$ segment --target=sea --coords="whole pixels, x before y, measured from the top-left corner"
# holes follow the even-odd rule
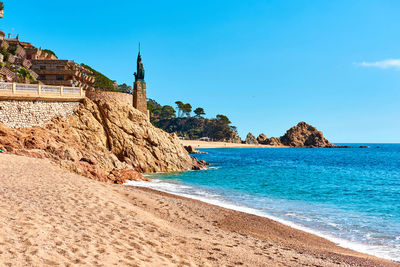
[[[150,175],[154,182],[128,182],[129,185],[142,186],[203,201],[224,207],[273,219],[289,226],[327,238],[341,246],[380,257],[400,262],[400,144],[342,144],[353,148],[237,148],[201,149],[205,154],[198,154],[198,158],[210,162],[211,169],[204,171],[192,171],[179,173],[157,174]],[[365,145],[369,148],[359,148]]]

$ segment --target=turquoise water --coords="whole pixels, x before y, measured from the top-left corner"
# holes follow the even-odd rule
[[[152,175],[154,183],[131,183],[195,198],[219,205],[272,218],[297,228],[321,235],[343,246],[400,262],[400,144],[367,144],[373,148],[327,149],[287,148],[248,148],[226,149],[202,149],[209,153],[198,157],[211,163],[212,169],[205,171],[194,171],[183,173]]]

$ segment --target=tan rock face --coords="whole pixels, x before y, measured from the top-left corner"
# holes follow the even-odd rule
[[[280,142],[285,146],[298,147],[336,147],[331,143],[325,138],[324,139],[323,133],[319,131],[314,127],[304,122],[300,122],[295,126],[289,129],[285,134],[285,135],[280,138]]]
[[[260,144],[267,144],[268,140],[267,136],[265,134],[261,133],[257,138],[257,142]]]
[[[278,146],[301,147],[320,147],[325,148],[342,147],[331,144],[324,136],[322,132],[317,130],[316,128],[304,122],[300,122],[295,126],[289,129],[283,136],[279,137],[275,137],[267,138],[266,134],[261,134],[257,137],[257,141],[262,144],[273,146]]]
[[[242,140],[238,134],[234,133],[232,133],[232,137],[228,140],[227,141],[231,143],[240,143],[238,144],[242,143]]]
[[[247,144],[258,144],[258,142],[254,135],[250,133],[248,133],[246,137],[245,142]]]
[[[118,175],[118,171],[126,169],[133,169],[139,172],[164,172],[181,171],[191,169],[197,169],[203,164],[188,155],[175,134],[169,134],[151,125],[143,114],[130,106],[111,101],[100,100],[97,104],[85,98],[78,109],[68,120],[56,118],[49,123],[41,127],[17,129],[10,129],[0,122],[0,147],[11,153],[43,158],[50,158],[63,167],[97,180],[121,183],[121,177],[129,177],[126,171]]]
[[[283,145],[280,140],[280,139],[275,137],[271,137],[271,138],[267,140],[266,144],[268,145],[275,146],[283,146]]]

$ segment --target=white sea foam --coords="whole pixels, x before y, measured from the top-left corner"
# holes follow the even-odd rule
[[[331,241],[342,247],[351,249],[360,252],[391,260],[400,262],[400,255],[398,254],[399,250],[394,251],[389,248],[386,248],[382,246],[378,246],[366,245],[358,242],[346,240],[346,239],[335,237],[334,235],[320,232],[284,219],[279,218],[256,209],[224,200],[220,195],[212,194],[204,190],[192,187],[192,186],[166,182],[158,179],[154,179],[153,182],[142,182],[128,181],[126,185],[151,188],[157,190],[198,200],[211,204],[230,209],[267,218],[271,219],[296,229],[304,231],[322,237]],[[307,222],[312,219],[304,218]]]

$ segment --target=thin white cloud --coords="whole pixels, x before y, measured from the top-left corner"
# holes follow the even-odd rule
[[[374,62],[367,62],[355,63],[356,65],[366,67],[374,67],[384,69],[391,69],[389,68],[400,70],[400,59],[388,59],[386,60]]]

